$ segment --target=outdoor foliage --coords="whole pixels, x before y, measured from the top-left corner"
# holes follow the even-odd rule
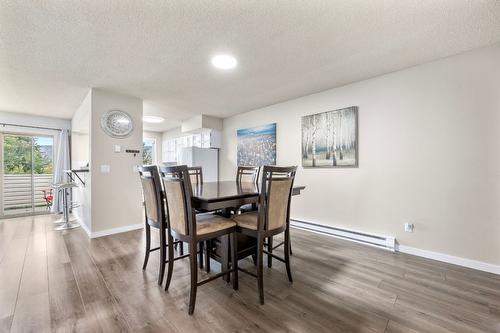
[[[153,163],[153,146],[151,145],[147,145],[144,141],[143,144],[143,164],[146,165],[152,165]]]
[[[32,150],[31,146],[33,142],[33,166],[35,174],[51,174],[53,166],[52,162],[52,158],[43,154],[41,147],[32,137],[11,135],[4,135],[4,169],[6,174],[27,174],[31,173],[32,167]]]

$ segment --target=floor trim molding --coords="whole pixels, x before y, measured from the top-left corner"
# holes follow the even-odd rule
[[[320,234],[366,245],[396,252],[400,252],[425,258],[460,266],[486,272],[500,275],[500,265],[496,265],[475,260],[459,257],[437,252],[415,248],[403,245],[400,245],[395,242],[395,238],[391,237],[372,235],[358,231],[354,231],[315,223],[302,221],[297,219],[291,219],[290,222],[291,227],[311,232]],[[371,243],[369,238],[386,238],[390,244],[394,239],[394,248],[377,244]],[[362,237],[368,236],[368,242],[362,239],[358,239],[359,235]]]
[[[103,230],[94,232],[91,232],[89,237],[92,238],[97,238],[110,235],[126,232],[134,230],[141,229],[144,227],[144,223],[139,223],[141,224],[136,224],[120,227]]]
[[[91,232],[89,228],[82,222],[80,221],[82,220],[77,220],[80,225],[82,228],[86,233],[89,238],[91,238]]]
[[[396,247],[396,251],[430,259],[460,266],[491,273],[500,275],[500,265],[496,265],[488,263],[470,259],[459,257],[437,252],[415,248],[403,245],[399,245]]]

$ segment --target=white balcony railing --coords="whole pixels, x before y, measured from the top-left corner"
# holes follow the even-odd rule
[[[43,190],[50,190],[50,186],[53,182],[53,174],[43,174],[33,175],[33,188],[32,185],[32,178],[31,174],[5,174],[3,177],[2,205],[4,214],[14,213],[18,210],[28,210],[32,208],[32,189],[34,192],[34,205],[36,210],[46,209],[46,202],[43,194]]]

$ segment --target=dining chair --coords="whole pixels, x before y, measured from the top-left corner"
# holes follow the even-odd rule
[[[276,245],[274,245],[273,237],[271,236],[272,237],[268,237],[264,244],[267,248],[267,251],[271,253],[268,255],[267,264],[269,268],[272,268],[272,258],[273,258],[272,254],[273,250],[281,246],[285,245],[285,244],[284,240],[279,243]],[[285,172],[274,172],[273,176],[276,177],[287,177],[289,173]],[[292,248],[292,244],[290,239],[289,244],[289,249],[290,255],[293,255]]]
[[[233,219],[237,224],[237,228],[238,232],[257,239],[257,275],[251,272],[240,268],[240,270],[257,278],[258,284],[259,300],[261,304],[264,304],[263,273],[263,253],[285,263],[289,281],[293,282],[290,265],[290,229],[289,225],[290,217],[290,205],[291,197],[296,170],[296,166],[290,167],[286,167],[264,166],[262,175],[261,188],[257,211],[234,216]],[[284,258],[278,257],[270,251],[264,250],[264,240],[279,234],[284,232]]]
[[[158,169],[154,164],[149,166],[139,166],[138,169],[142,186],[144,201],[145,224],[146,244],[145,255],[143,265],[143,270],[146,269],[148,262],[150,253],[159,250],[160,252],[160,264],[158,280],[158,284],[161,285],[163,281],[166,262],[166,252],[167,246],[165,237],[166,227],[166,222],[165,207],[163,201],[164,195],[159,174]],[[160,245],[155,248],[151,248],[151,227],[159,230]],[[173,243],[179,243],[178,241]]]
[[[198,263],[201,270],[204,266],[203,256],[205,253],[206,258],[205,263],[207,274],[210,270],[210,264],[209,260],[210,256],[210,246],[209,241],[199,243],[199,258]],[[187,167],[190,180],[192,186],[198,187],[203,184],[203,178],[202,167],[198,166],[194,167]],[[198,213],[206,213],[206,211],[198,211]],[[167,166],[169,165],[164,165]]]
[[[257,184],[259,177],[260,167],[256,166],[238,166],[236,176],[236,181],[238,185],[243,187],[246,186],[252,186]],[[247,212],[249,211],[256,210],[256,204],[247,204],[239,207],[235,207],[235,213],[239,214],[243,212]]]
[[[249,183],[256,183],[258,179],[259,175],[260,167],[256,166],[238,166],[237,170],[236,179],[237,182],[240,183],[248,182]]]
[[[191,182],[192,185],[197,186],[203,184],[203,180],[202,167],[197,166],[195,167],[188,167],[188,171]]]
[[[167,212],[167,222],[168,254],[169,258],[173,257],[173,238],[178,239],[188,244],[190,265],[191,283],[189,306],[188,313],[191,315],[194,311],[196,299],[197,287],[218,278],[232,273],[232,279],[233,289],[238,290],[238,264],[236,258],[237,245],[236,230],[236,223],[229,219],[213,214],[209,214],[197,215],[195,209],[191,206],[192,196],[192,187],[187,166],[166,167],[161,168],[162,173],[168,176],[162,178],[164,184]],[[227,269],[220,272],[202,281],[198,281],[197,248],[197,244],[218,237],[228,237],[226,244],[229,244],[231,256],[231,266],[226,262]],[[173,260],[168,260],[167,275],[165,290],[168,290],[173,272]]]

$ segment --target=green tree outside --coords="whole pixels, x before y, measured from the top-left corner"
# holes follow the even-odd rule
[[[4,170],[5,174],[30,174],[32,167],[32,156],[33,158],[33,170],[35,174],[51,174],[53,171],[53,166],[52,159],[44,155],[41,150],[41,146],[31,137],[26,136],[8,135],[4,135]],[[31,146],[33,142],[33,157]]]
[[[143,164],[146,165],[152,165],[153,163],[153,146],[149,145],[147,145],[144,141],[143,144]]]

